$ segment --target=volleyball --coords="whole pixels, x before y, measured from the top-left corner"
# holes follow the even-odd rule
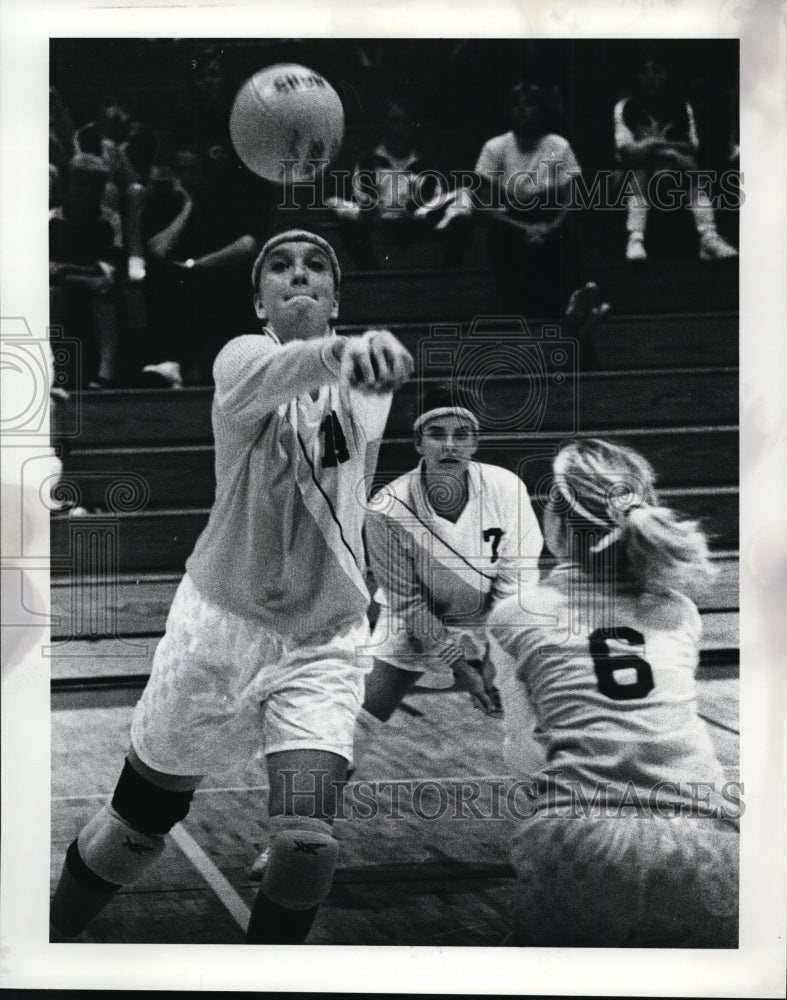
[[[230,133],[234,147],[240,159],[249,170],[267,180],[283,184],[314,179],[339,153],[344,135],[344,111],[338,94],[328,81],[315,70],[296,64],[276,64],[257,72],[244,83],[236,95],[230,117]]]

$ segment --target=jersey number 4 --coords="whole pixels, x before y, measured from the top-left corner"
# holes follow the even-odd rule
[[[335,412],[331,411],[329,415],[325,417],[320,427],[320,432],[324,437],[324,445],[322,461],[322,468],[334,467],[349,460],[350,456],[343,430]]]
[[[640,699],[645,697],[655,688],[651,666],[645,659],[627,651],[639,647],[644,648],[645,640],[642,634],[628,627],[597,629],[589,635],[590,652],[598,682],[598,690],[607,697],[616,701]],[[634,679],[629,683],[621,683],[615,679],[615,673],[625,669]],[[609,644],[611,640],[628,648],[622,653],[611,652]]]

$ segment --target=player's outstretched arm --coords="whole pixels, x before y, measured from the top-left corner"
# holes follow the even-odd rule
[[[363,392],[385,394],[398,390],[413,373],[414,365],[412,356],[390,331],[379,329],[368,330],[362,337],[347,338],[343,342],[340,380]]]
[[[337,382],[340,378],[342,354],[346,337],[328,337],[305,341],[295,340],[281,346],[266,337],[254,334],[235,338],[222,348],[215,361],[213,371],[216,390],[216,403],[221,413],[235,421],[253,423],[265,417],[280,405],[323,385]]]

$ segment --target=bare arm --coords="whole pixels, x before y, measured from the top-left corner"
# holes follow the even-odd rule
[[[172,255],[174,248],[177,244],[190,217],[193,209],[193,201],[183,188],[179,188],[183,196],[183,203],[177,215],[167,227],[147,240],[147,247],[151,255],[161,260],[169,259]]]
[[[259,251],[259,243],[251,234],[245,234],[232,242],[219,249],[194,260],[193,266],[195,270],[205,270],[225,266],[250,260]]]

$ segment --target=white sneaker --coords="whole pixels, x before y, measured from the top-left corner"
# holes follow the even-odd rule
[[[133,255],[128,258],[128,277],[130,281],[139,281],[144,280],[146,273],[146,267],[144,257]]]
[[[270,855],[270,847],[266,847],[253,863],[249,873],[249,881],[257,882],[261,881],[268,863]]]
[[[626,251],[626,260],[643,260],[647,259],[647,255],[644,244],[644,237],[642,233],[634,232],[630,233]]]
[[[700,260],[706,260],[728,258],[738,256],[738,251],[725,241],[716,231],[705,234],[701,237],[700,248]]]
[[[178,362],[170,361],[166,361],[158,364],[148,365],[142,368],[143,373],[152,373],[160,376],[169,383],[170,387],[174,389],[180,389],[184,386],[180,366]]]

